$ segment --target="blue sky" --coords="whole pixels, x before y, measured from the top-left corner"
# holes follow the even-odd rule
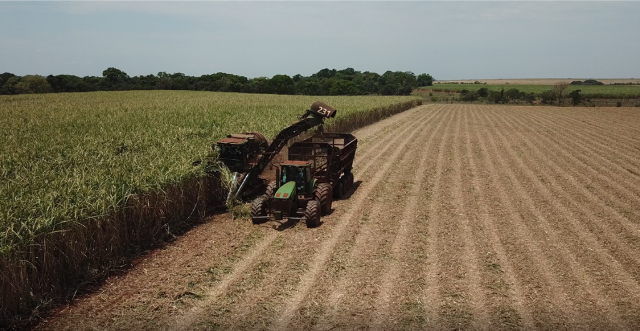
[[[224,72],[253,77],[287,74],[309,75],[323,68],[345,68],[382,73],[387,70],[429,73],[437,79],[545,78],[640,78],[640,2],[551,2],[545,1],[527,2],[227,2],[15,2],[0,1],[0,71],[18,74],[67,74],[100,76],[106,67],[115,67],[127,72],[130,76],[174,72],[196,75]]]

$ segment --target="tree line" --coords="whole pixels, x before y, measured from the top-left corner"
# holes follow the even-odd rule
[[[296,75],[292,76],[279,74],[270,78],[266,77],[249,78],[242,76],[220,72],[201,76],[188,76],[182,73],[172,73],[160,72],[156,75],[137,76],[131,77],[120,69],[111,67],[103,71],[102,77],[94,76],[79,77],[74,75],[50,75],[46,77],[38,75],[27,75],[22,77],[6,72],[0,75],[0,94],[56,93],[67,92],[144,90],[185,90],[254,93],[301,95],[408,95],[416,88],[422,86],[432,86],[434,79],[430,74],[416,75],[412,72],[388,71],[381,75],[373,72],[362,72],[349,68],[341,70],[331,69],[323,69],[309,76]]]
[[[467,102],[474,102],[479,100],[483,100],[487,102],[503,104],[508,103],[528,103],[532,104],[537,101],[537,97],[533,92],[527,93],[514,88],[506,90],[502,88],[500,91],[494,90],[489,90],[486,86],[475,91],[471,91],[464,89],[460,91],[460,100]],[[553,105],[555,101],[561,106],[567,96],[571,98],[571,101],[574,106],[580,104],[584,97],[580,90],[574,90],[567,94],[565,92],[570,85],[599,85],[603,84],[595,80],[587,80],[583,82],[575,81],[571,83],[563,82],[556,83],[551,90],[547,90],[540,93],[540,99],[541,103]]]

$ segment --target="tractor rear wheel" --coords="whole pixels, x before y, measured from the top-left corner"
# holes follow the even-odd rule
[[[326,215],[330,213],[332,205],[332,189],[330,183],[320,183],[317,187],[314,193],[315,197],[315,200],[319,201],[321,207],[322,215]]]
[[[262,223],[266,221],[267,220],[262,217],[267,216],[267,208],[268,204],[267,201],[264,196],[262,196],[257,198],[252,202],[251,211],[252,221],[254,224],[258,224]]]
[[[316,227],[320,225],[320,203],[316,200],[312,200],[307,203],[305,214],[307,227],[311,228]]]

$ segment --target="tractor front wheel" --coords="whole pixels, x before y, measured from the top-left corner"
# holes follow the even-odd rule
[[[316,200],[312,200],[307,203],[305,214],[307,227],[311,228],[318,227],[320,224],[320,203]]]
[[[266,188],[265,195],[267,199],[268,200],[273,199],[274,195],[276,192],[276,183],[275,181],[271,181],[267,186]]]
[[[259,224],[264,222],[267,220],[263,217],[267,215],[267,209],[268,203],[264,196],[262,196],[255,199],[252,203],[251,211],[252,221],[255,224]]]

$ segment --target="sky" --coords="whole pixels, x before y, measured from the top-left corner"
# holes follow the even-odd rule
[[[413,1],[409,2],[354,1],[220,2],[108,2],[86,1],[62,2],[0,1],[0,71],[18,74],[100,76],[107,67],[116,67],[131,76],[179,72],[193,76],[222,72],[242,75],[251,78],[280,74],[308,76],[324,68],[336,69],[353,68],[359,71],[410,71],[416,74],[428,73],[438,80],[518,78],[640,78],[640,1],[610,1],[460,2]]]

